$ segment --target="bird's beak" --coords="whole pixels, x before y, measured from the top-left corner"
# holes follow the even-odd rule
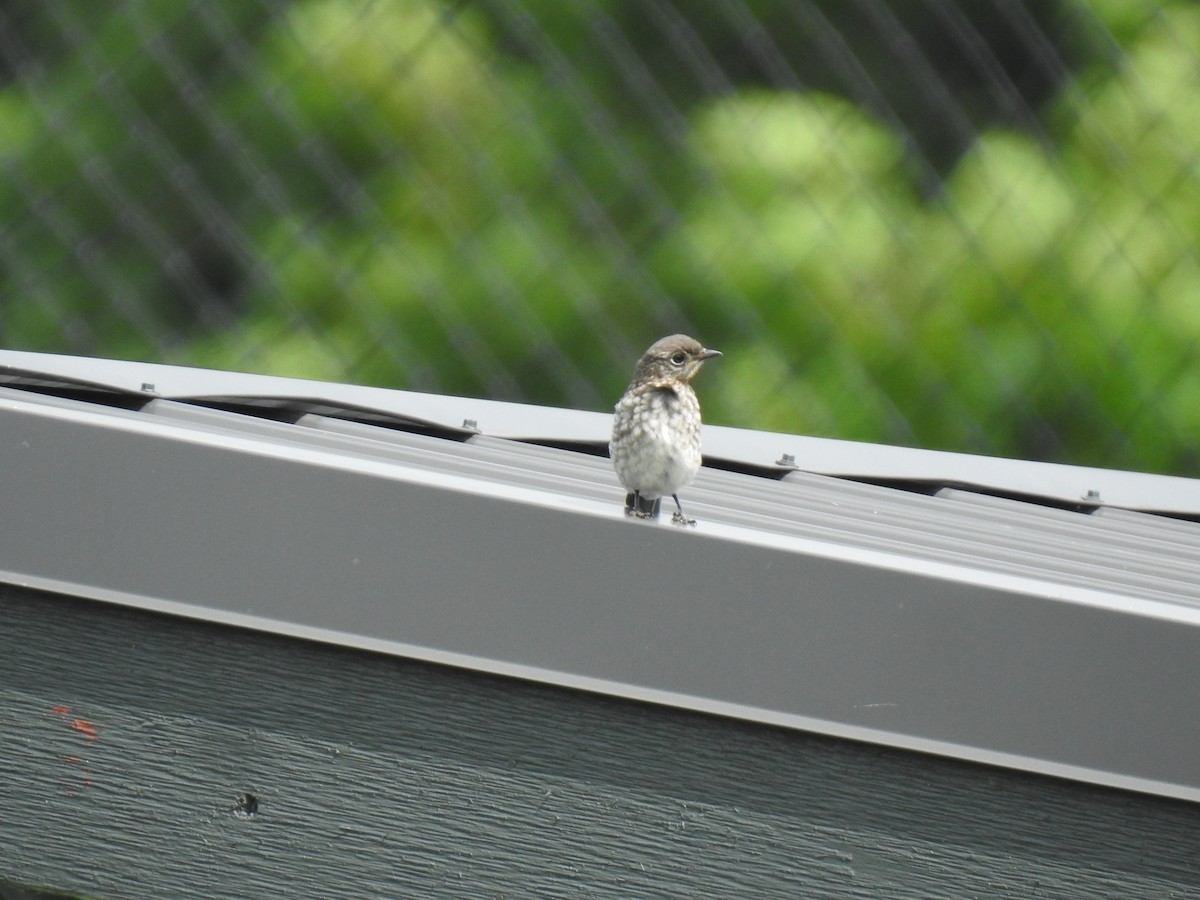
[[[695,357],[697,361],[703,361],[712,358],[719,357],[723,354],[720,351],[712,349],[702,349],[702,351]]]

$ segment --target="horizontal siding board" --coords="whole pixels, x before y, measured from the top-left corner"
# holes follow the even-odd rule
[[[1200,875],[1200,806],[748,723],[0,586],[0,783],[5,809],[0,819],[1,874],[23,882],[110,898],[313,896],[326,897],[484,895],[605,897],[751,895],[923,898],[1180,898],[1196,896]],[[258,812],[239,816],[238,799],[254,793]]]

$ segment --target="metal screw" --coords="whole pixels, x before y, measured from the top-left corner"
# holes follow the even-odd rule
[[[462,426],[464,429],[478,431],[478,425],[476,420],[472,419],[464,419]]]
[[[1099,490],[1094,489],[1090,489],[1086,491],[1085,499],[1090,500],[1097,501],[1101,499],[1101,495]]]
[[[152,383],[141,383],[141,390],[144,392],[155,392],[155,385]]]
[[[776,461],[776,464],[781,466],[796,467],[794,454],[790,454],[784,453],[779,460]]]

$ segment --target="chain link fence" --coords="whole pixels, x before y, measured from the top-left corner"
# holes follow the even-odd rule
[[[1198,475],[1200,428],[1200,10],[1191,2],[1032,0],[475,0],[108,0],[94,3],[3,0],[0,10],[0,342],[6,347],[219,367],[609,410],[642,350],[661,335],[683,330],[726,353],[697,383],[709,422],[865,440]]]

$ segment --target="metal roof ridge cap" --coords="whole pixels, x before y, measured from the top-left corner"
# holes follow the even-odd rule
[[[196,367],[5,350],[0,350],[0,366],[9,366],[48,376],[65,376],[123,390],[138,389],[148,384],[163,399],[182,400],[223,396],[230,398],[268,396],[342,403],[422,419],[451,427],[461,427],[464,418],[472,418],[486,427],[489,421],[480,411],[493,412],[500,426],[483,428],[489,435],[507,437],[556,437],[569,440],[608,440],[608,413],[392,388]],[[554,420],[551,427],[529,427],[542,418]]]
[[[768,437],[782,441],[799,441],[809,450],[815,449],[827,453],[835,450],[843,452],[850,447],[874,453],[883,453],[905,461],[938,460],[954,462],[985,461],[1004,467],[1031,467],[1047,471],[1076,472],[1102,476],[1115,475],[1179,482],[1200,489],[1200,478],[1045,461],[967,453],[962,451],[942,450],[785,432],[764,431],[724,425],[704,424],[704,436],[710,439],[705,445],[706,454],[718,458],[725,458],[719,451],[712,448],[712,439],[716,438],[719,447],[734,437],[745,440],[745,436]],[[844,466],[839,469],[816,469],[800,463],[803,458],[796,454],[789,454],[794,457],[795,470],[802,473],[823,474],[839,471],[842,475],[867,474]],[[794,448],[781,446],[781,452]],[[790,470],[781,466],[781,472]]]
[[[748,429],[719,425],[704,425],[705,455],[769,470],[787,453],[798,470],[847,477],[925,481],[943,484],[960,484],[1077,503],[1093,503],[1138,510],[1200,515],[1200,480],[1186,477],[998,457]],[[103,383],[101,376],[116,379],[111,385],[123,390],[150,384],[159,395],[171,400],[220,392],[229,394],[325,397],[460,428],[464,419],[475,419],[482,432],[499,437],[607,442],[610,417],[608,413],[259,374],[0,349],[0,364]],[[1088,491],[1098,491],[1098,497],[1088,498]]]
[[[1071,502],[1137,509],[1200,514],[1200,479],[1183,476],[974,454],[778,432],[765,432],[720,425],[704,425],[703,440],[705,456],[748,463],[747,443],[763,447],[751,464],[765,466],[778,465],[784,475],[789,471],[841,477],[895,479],[989,488]],[[1098,496],[1088,497],[1088,491],[1096,491]]]

